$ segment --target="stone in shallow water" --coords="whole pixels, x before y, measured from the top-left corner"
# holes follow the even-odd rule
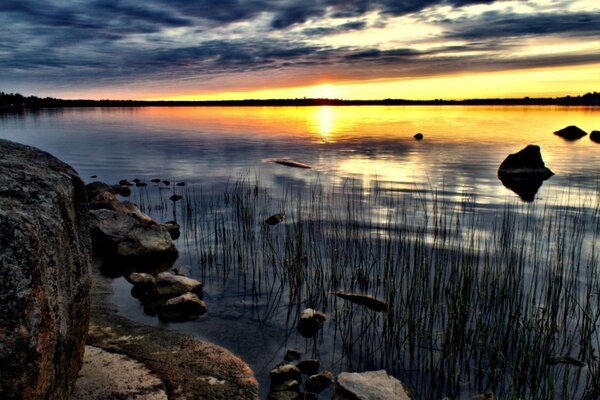
[[[201,300],[200,300],[196,294],[189,292],[167,300],[163,307],[160,308],[158,312],[160,318],[170,320],[184,320],[195,319],[206,313],[207,309],[206,304]]]
[[[309,308],[308,308],[303,311],[298,324],[297,329],[301,335],[307,338],[313,337],[322,327],[326,319],[326,315],[322,312]]]
[[[203,290],[202,283],[198,280],[180,275],[176,275],[169,272],[161,272],[156,276],[154,290],[155,294],[162,297],[168,297],[170,298],[182,295],[187,292],[192,292],[202,298]]]
[[[271,387],[275,387],[284,383],[290,380],[301,381],[301,373],[299,369],[294,365],[285,362],[281,363],[271,370],[270,376],[271,382]]]
[[[391,399],[400,400],[409,400],[410,397],[399,380],[393,377],[389,376],[385,370],[371,371],[359,373],[353,373],[343,372],[338,376],[336,381],[335,398],[341,400],[352,399],[367,400],[387,400]]]

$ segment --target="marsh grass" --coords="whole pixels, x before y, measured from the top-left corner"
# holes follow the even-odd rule
[[[561,205],[510,202],[501,207],[478,202],[472,194],[427,190],[399,191],[382,183],[366,188],[351,179],[333,187],[317,183],[279,189],[262,187],[258,179],[243,178],[214,195],[189,187],[182,191],[183,201],[171,204],[160,197],[154,205],[145,197],[147,209],[176,217],[181,225],[186,256],[197,265],[205,283],[235,281],[243,294],[262,301],[255,316],[264,323],[284,316],[290,333],[302,308],[311,307],[327,311],[330,316],[324,335],[312,344],[315,356],[319,356],[319,343],[330,340],[329,363],[338,370],[367,370],[383,368],[401,379],[418,398],[468,398],[477,393],[492,392],[499,398],[531,398],[592,399],[600,397],[599,331],[600,312],[597,239],[600,232],[600,206],[597,195],[589,199],[567,193]],[[331,295],[336,289],[375,296],[389,303],[389,311],[378,313]],[[586,364],[582,368],[568,363],[548,364],[547,357],[569,356]],[[263,223],[265,217],[284,211],[287,219],[274,227]]]

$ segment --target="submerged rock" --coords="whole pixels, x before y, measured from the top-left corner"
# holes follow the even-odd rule
[[[301,354],[303,354],[299,351],[294,349],[288,349],[284,358],[286,362],[287,361],[293,361],[298,360],[301,358]]]
[[[307,338],[313,337],[322,327],[326,319],[326,316],[323,312],[317,311],[311,308],[306,308],[302,313],[298,324],[297,329],[301,335]]]
[[[418,133],[413,136],[416,140],[422,140],[424,137],[422,133]]]
[[[283,213],[277,213],[279,214],[275,214],[269,217],[265,220],[265,223],[272,226],[276,225],[283,221],[285,218],[285,214]]]
[[[554,134],[559,136],[567,140],[576,140],[582,137],[587,135],[587,133],[581,129],[576,126],[572,125],[570,126],[569,126],[554,132]]]
[[[344,292],[333,292],[334,295],[341,298],[352,302],[356,304],[363,305],[370,309],[374,311],[379,312],[387,311],[388,307],[388,304],[382,300],[376,298],[372,296],[352,293]]]
[[[91,270],[90,266],[91,246],[87,220],[88,209],[84,183],[72,168],[49,154],[33,148],[0,139],[0,399],[69,399],[82,363],[90,313]]]
[[[336,380],[335,397],[340,400],[369,399],[384,399],[409,400],[410,397],[400,381],[393,377],[388,375],[386,371],[381,370],[379,371],[371,371],[359,373],[352,373],[344,372],[339,375]]]

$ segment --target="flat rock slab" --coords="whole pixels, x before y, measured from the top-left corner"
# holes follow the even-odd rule
[[[150,371],[141,363],[121,354],[111,353],[94,346],[86,346],[83,364],[71,398],[73,400],[129,399],[134,400],[167,400],[168,397],[161,379]]]
[[[345,372],[338,375],[336,383],[336,394],[335,398],[341,400],[349,399],[354,400],[410,400],[410,398],[400,381],[393,377],[388,375],[384,369],[377,371],[371,371],[359,373],[349,373]]]

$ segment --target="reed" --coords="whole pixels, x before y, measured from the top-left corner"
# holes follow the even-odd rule
[[[245,294],[261,301],[256,313],[263,322],[285,318],[291,328],[302,307],[325,309],[331,317],[319,342],[329,341],[333,349],[329,362],[337,370],[363,370],[384,368],[407,384],[418,398],[464,398],[476,393],[493,392],[499,398],[534,398],[591,399],[600,396],[600,331],[600,284],[597,241],[600,230],[600,191],[591,199],[582,199],[576,194],[566,194],[561,204],[528,204],[509,201],[501,207],[479,203],[472,194],[427,190],[402,191],[381,182],[367,188],[351,179],[332,186],[318,181],[311,184],[280,189],[267,188],[245,176],[216,195],[187,189],[181,202],[173,205],[173,213],[181,220],[185,253],[198,264],[204,283],[234,280]],[[386,300],[390,309],[383,314],[332,296],[335,289],[367,294]],[[263,223],[266,216],[285,211],[287,220],[273,227]],[[166,209],[161,199],[158,209]]]

